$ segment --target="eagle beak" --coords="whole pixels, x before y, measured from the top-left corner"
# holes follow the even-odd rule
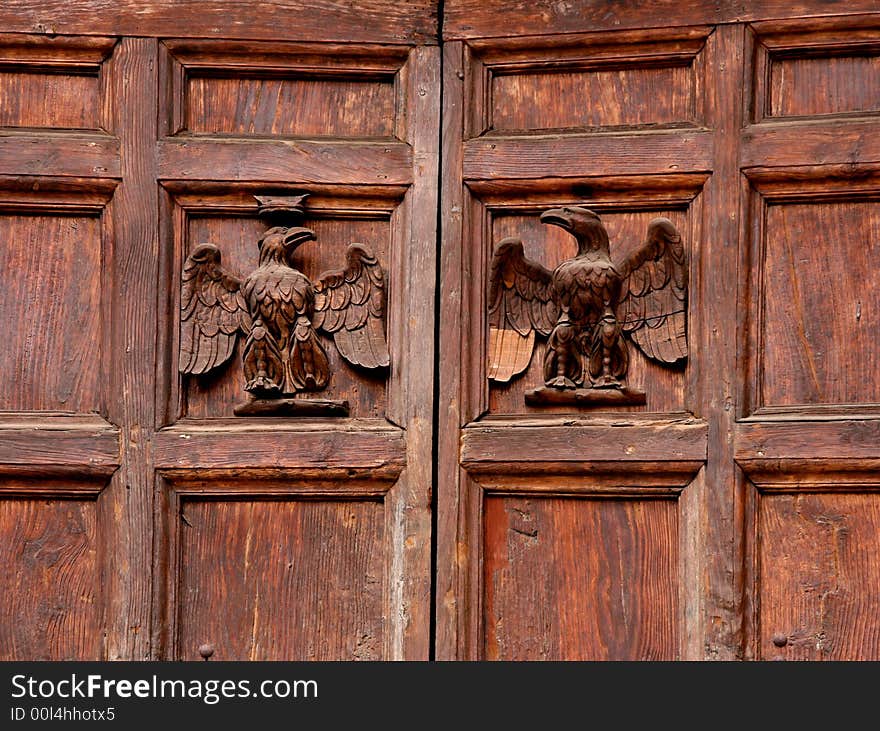
[[[294,227],[288,229],[284,236],[284,244],[286,248],[293,249],[308,241],[316,239],[315,233],[310,229],[298,227]]]
[[[565,214],[564,208],[555,208],[543,212],[540,217],[540,222],[544,224],[556,225],[567,231],[571,231],[571,220],[569,216]]]

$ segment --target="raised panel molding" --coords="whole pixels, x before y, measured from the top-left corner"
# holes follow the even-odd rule
[[[880,367],[880,322],[874,313],[880,312],[880,294],[870,280],[879,254],[880,210],[876,199],[880,188],[880,176],[874,166],[827,167],[814,166],[810,169],[758,169],[745,171],[747,226],[742,270],[750,273],[741,299],[749,327],[744,328],[746,360],[743,415],[775,417],[784,413],[829,418],[836,410],[841,418],[876,414],[880,393],[873,377]]]
[[[821,117],[862,116],[880,112],[880,21],[875,15],[860,18],[836,19],[832,22],[812,21],[809,29],[805,28],[802,21],[771,21],[753,24],[751,28],[754,35],[753,84],[751,119],[753,123],[786,119],[801,119]]]
[[[467,44],[468,87],[465,138],[493,135],[545,134],[549,132],[587,132],[603,130],[679,128],[701,126],[703,119],[703,76],[701,52],[709,29],[674,30],[530,39],[473,40]],[[560,98],[570,103],[557,104]]]
[[[102,660],[104,651],[100,638],[103,620],[102,574],[106,551],[100,526],[107,519],[106,502],[100,499],[115,468],[106,454],[97,459],[102,444],[98,442],[90,460],[79,450],[80,444],[66,455],[68,463],[75,454],[85,465],[63,464],[64,456],[56,460],[60,464],[46,464],[55,455],[50,449],[45,458],[32,454],[28,465],[28,448],[24,446],[18,464],[10,463],[7,451],[15,445],[7,441],[5,430],[0,430],[0,558],[4,569],[0,574],[0,613],[11,620],[0,625],[0,658],[7,660]],[[32,451],[40,443],[30,439],[29,446]]]
[[[163,232],[165,244],[159,271],[160,309],[159,408],[163,424],[170,424],[181,418],[221,418],[231,415],[233,407],[242,400],[243,379],[240,358],[234,357],[230,366],[218,374],[199,377],[178,375],[180,274],[184,259],[200,243],[213,242],[224,248],[223,266],[240,274],[254,269],[258,256],[257,241],[268,226],[259,220],[256,196],[267,189],[257,184],[192,184],[175,181],[163,182],[162,219],[167,222]],[[364,242],[380,260],[388,273],[388,339],[393,354],[393,323],[404,317],[399,274],[405,245],[394,233],[405,188],[369,186],[358,189],[338,186],[310,186],[291,193],[309,193],[305,224],[315,231],[319,241],[304,245],[297,255],[302,270],[308,277],[341,267],[346,249],[352,241]],[[333,378],[321,397],[349,400],[353,418],[382,418],[387,414],[387,382],[401,371],[374,373],[348,365],[332,345],[328,352]]]
[[[705,487],[702,461],[632,461],[477,465],[472,461],[464,466],[465,505],[459,540],[470,547],[460,578],[459,601],[464,601],[460,656],[472,659],[670,659],[695,656],[700,650],[692,645],[699,595],[693,588],[702,568],[699,526]],[[647,614],[634,610],[633,581],[657,602],[655,610]],[[609,636],[596,627],[631,622],[628,632]],[[562,560],[570,566],[570,577],[558,585],[552,579]],[[658,571],[647,575],[639,567],[652,562]],[[607,522],[614,526],[606,539],[602,537]],[[589,557],[602,555],[597,564]],[[652,560],[645,555],[657,550]]]
[[[488,339],[487,316],[487,292],[491,254],[498,242],[510,235],[522,239],[527,257],[551,268],[576,252],[567,232],[539,224],[538,214],[549,208],[570,205],[584,206],[600,215],[613,240],[612,258],[618,258],[643,241],[647,223],[660,214],[671,219],[681,234],[690,264],[689,292],[696,292],[700,282],[701,212],[701,191],[707,178],[704,174],[668,176],[616,176],[562,180],[527,181],[522,179],[466,182],[465,239],[474,243],[465,250],[462,267],[470,273],[463,281],[463,313],[471,347],[462,350],[463,416],[468,423],[488,412],[493,415],[536,413],[535,407],[523,405],[522,391],[544,384],[541,368],[544,347],[537,347],[526,372],[518,382],[489,385],[486,380]],[[651,363],[631,348],[629,387],[648,392],[648,405],[612,407],[616,410],[680,413],[692,412],[692,369],[669,370]],[[693,344],[692,358],[699,358],[700,312],[688,313],[689,342]],[[548,407],[555,412],[571,411],[569,406]]]
[[[0,409],[15,412],[54,412],[106,414],[109,395],[108,353],[113,251],[111,200],[117,181],[102,179],[25,178],[5,177],[0,178],[0,237],[7,243],[0,250],[0,272],[4,272],[0,298],[0,309],[17,325],[11,330],[0,361],[0,377],[12,387],[4,390]]]
[[[205,643],[215,646],[217,659],[351,659],[394,659],[397,638],[405,632],[406,607],[396,605],[388,587],[406,579],[395,556],[403,547],[395,544],[403,539],[394,515],[399,499],[395,489],[403,464],[394,469],[326,468],[161,470],[157,474],[161,542],[155,554],[154,612],[164,620],[156,624],[155,649],[160,659],[198,659],[198,647]],[[203,569],[198,560],[215,567],[220,559],[230,562],[220,570],[229,573],[228,579]],[[222,547],[237,545],[238,549],[211,558],[219,533]],[[308,628],[338,626],[323,639]],[[219,624],[213,619],[220,604],[228,620]],[[245,521],[225,539],[222,532],[237,525],[235,521]],[[269,530],[273,516],[283,523]],[[271,573],[279,580],[270,586],[266,583]],[[328,551],[328,541],[341,541]],[[299,620],[291,624],[290,617],[299,613]],[[328,524],[337,527],[328,535]]]
[[[805,458],[745,458],[742,454],[737,460],[747,478],[744,504],[745,600],[744,604],[745,658],[765,660],[863,660],[880,658],[880,646],[870,623],[858,619],[876,616],[879,581],[876,564],[880,549],[880,454],[874,433],[873,459],[851,460],[834,455]]]
[[[162,133],[168,135],[255,137],[329,137],[339,139],[406,139],[404,91],[407,85],[398,78],[409,56],[407,47],[310,44],[250,43],[180,40],[166,40],[161,44],[165,56],[168,113]]]
[[[116,43],[116,38],[18,35],[0,35],[0,128],[13,128],[108,132],[112,127],[109,121],[108,79],[104,63],[110,56]]]

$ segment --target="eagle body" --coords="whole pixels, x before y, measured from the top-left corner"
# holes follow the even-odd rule
[[[287,348],[291,333],[298,318],[305,317],[311,322],[314,308],[314,287],[308,278],[297,270],[285,265],[273,262],[259,267],[246,278],[241,287],[252,321],[260,320],[275,339],[278,346],[282,351]]]
[[[603,252],[590,251],[560,264],[554,271],[552,277],[553,298],[562,309],[568,312],[572,322],[584,325],[594,325],[601,317],[606,307],[618,300],[622,281],[622,277],[607,254]]]
[[[315,300],[315,287],[307,277],[290,264],[291,255],[298,245],[315,237],[311,230],[276,227],[266,232],[260,242],[260,265],[242,282],[241,290],[254,326],[245,346],[244,363],[246,390],[265,395],[322,388],[329,380],[329,365],[326,353],[316,337],[312,323]]]

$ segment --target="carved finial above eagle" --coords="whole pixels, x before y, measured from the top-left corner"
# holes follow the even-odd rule
[[[669,218],[656,218],[650,222],[644,243],[629,255],[615,262],[611,258],[608,234],[597,213],[578,205],[545,210],[540,222],[561,227],[575,238],[578,248],[576,256],[551,270],[525,257],[521,240],[506,238],[496,246],[490,270],[488,378],[505,383],[525,371],[531,361],[536,334],[549,337],[542,368],[546,386],[525,394],[530,404],[576,404],[645,403],[645,393],[626,388],[625,379],[630,361],[624,334],[650,359],[668,366],[687,359],[687,297],[688,277],[686,253],[681,237]]]
[[[242,280],[222,268],[220,248],[210,243],[198,245],[184,263],[182,278],[179,370],[184,374],[203,375],[225,364],[232,356],[238,336],[246,337],[242,359],[246,389],[256,400],[236,409],[236,414],[347,414],[347,403],[296,399],[298,393],[325,389],[331,376],[328,358],[318,334],[332,337],[342,357],[353,365],[371,369],[388,367],[390,361],[384,328],[386,302],[384,269],[364,244],[354,243],[347,248],[344,268],[324,273],[313,282],[294,266],[294,255],[299,246],[316,238],[312,230],[298,226],[274,225],[258,240],[259,266]],[[273,223],[287,223],[302,216],[305,195],[285,197],[257,197],[261,214]]]

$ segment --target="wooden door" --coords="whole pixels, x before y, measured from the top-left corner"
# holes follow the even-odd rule
[[[873,0],[609,3],[586,0],[518,4],[447,0],[440,23],[435,2],[314,3],[141,0],[42,3],[8,0],[0,10],[0,300],[7,333],[0,364],[0,651],[2,659],[198,659],[310,659],[428,658],[451,659],[848,659],[880,657],[876,616],[880,582],[880,277],[874,264],[880,233],[880,16]],[[244,336],[210,374],[191,374],[185,279],[202,242],[217,244],[226,270],[241,278],[258,266],[258,243],[268,230],[257,197],[295,197],[307,194],[300,222],[318,238],[297,251],[297,265],[310,279],[343,266],[350,242],[363,243],[385,272],[388,370],[359,368],[327,337],[329,383],[310,397],[349,403],[348,416],[234,416],[246,386]],[[501,337],[495,296],[537,297],[557,263],[573,259],[571,208],[596,242],[606,233],[635,311],[611,287],[605,308],[568,352],[559,332],[544,372],[552,297],[517,323],[524,332]],[[670,306],[657,316],[628,277],[651,259],[651,291]],[[634,318],[667,327],[668,338],[619,334]],[[537,262],[526,273],[492,257],[508,237],[503,253]],[[545,382],[578,377],[581,403]],[[441,283],[434,319],[438,240]],[[647,237],[652,256],[634,257]]]
[[[437,653],[443,659],[856,659],[880,657],[877,614],[880,591],[880,304],[878,174],[880,159],[880,19],[875,2],[621,3],[541,1],[509,7],[466,0],[444,3],[444,131],[438,506]],[[576,255],[574,241],[565,230],[539,222],[542,211],[584,206],[599,216],[618,264],[645,241],[652,219],[666,217],[679,233],[689,268],[686,280],[687,358],[668,368],[656,363],[629,339],[628,389],[644,393],[644,405],[554,406],[525,395],[544,386],[541,311],[532,304],[563,306],[543,289],[555,265]],[[522,239],[527,265],[509,241],[503,262],[493,252],[510,236]]]
[[[439,121],[439,56],[434,3],[369,2],[352,7],[329,3],[133,0],[56,3],[49,6],[11,0],[0,10],[0,301],[7,334],[0,360],[0,656],[4,659],[199,659],[199,647],[212,644],[214,659],[346,659],[427,658],[429,649],[433,327]],[[257,266],[257,241],[265,231],[254,195],[307,195],[304,222],[317,236],[297,261],[307,277],[343,267],[349,242],[362,242],[387,272],[386,329],[391,368],[377,372],[351,367],[328,339],[331,379],[321,397],[350,402],[350,417],[270,418],[233,416],[234,405],[244,399],[240,342],[228,365],[205,376],[179,374],[181,272],[185,259],[202,241],[216,243],[230,272],[242,277]]]

